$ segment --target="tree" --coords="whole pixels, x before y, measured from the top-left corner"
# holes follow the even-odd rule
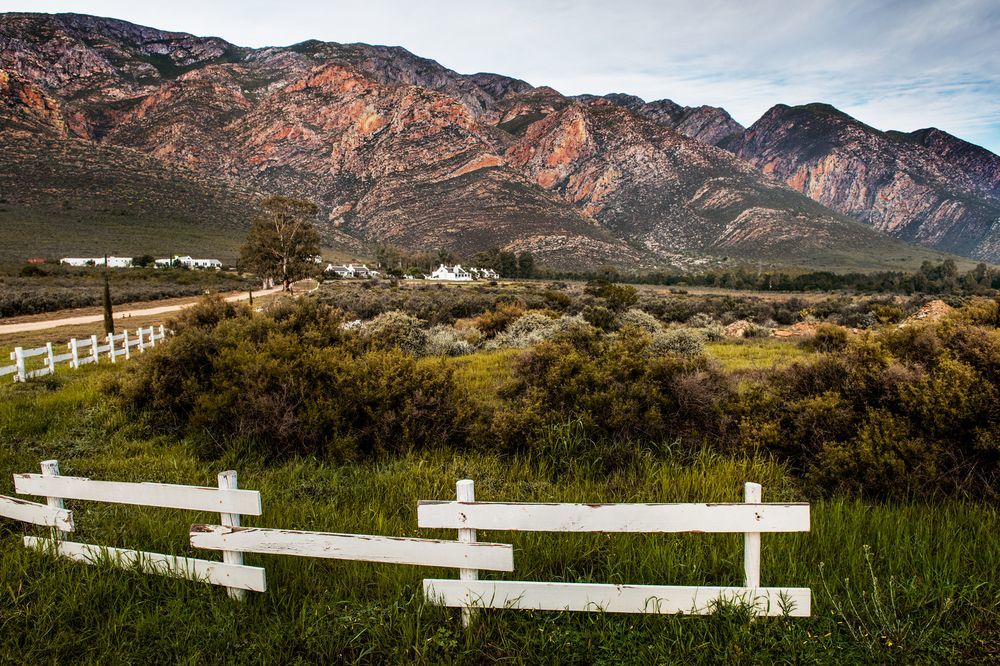
[[[146,254],[140,256],[132,258],[132,265],[135,267],[147,267],[155,265],[155,260],[153,256]]]
[[[318,209],[312,202],[279,196],[266,198],[261,204],[262,214],[253,221],[250,231],[242,248],[240,260],[241,265],[265,279],[280,281],[284,291],[288,291],[292,282],[306,276],[313,267],[314,263],[312,258],[320,252],[319,236],[313,224]]]
[[[524,278],[530,278],[534,276],[534,259],[532,253],[525,251],[517,255],[518,271],[519,277]]]
[[[105,266],[104,274],[103,297],[103,311],[104,327],[106,335],[114,335],[115,331],[109,281],[109,278],[106,265]]]

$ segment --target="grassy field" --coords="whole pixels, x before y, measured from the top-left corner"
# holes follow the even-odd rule
[[[813,618],[749,620],[738,608],[705,618],[495,611],[482,613],[472,632],[462,632],[456,613],[424,604],[419,588],[422,577],[456,577],[455,571],[250,555],[247,563],[267,567],[269,590],[241,604],[230,601],[221,588],[62,561],[22,549],[20,535],[45,531],[0,522],[0,662],[360,663],[981,663],[1000,659],[1000,515],[996,507],[964,502],[869,504],[849,499],[814,502],[811,533],[764,536],[763,583],[813,588]],[[801,500],[805,494],[782,467],[766,459],[732,459],[704,452],[673,451],[671,444],[636,443],[642,451],[627,468],[607,471],[599,459],[569,459],[558,451],[578,449],[573,425],[554,426],[547,448],[524,457],[501,457],[481,452],[430,455],[340,466],[306,458],[271,465],[237,454],[218,460],[200,460],[186,441],[151,434],[145,424],[108,404],[100,388],[111,374],[128,370],[123,365],[89,368],[53,379],[0,387],[0,493],[12,493],[11,473],[37,470],[41,459],[59,458],[63,473],[107,479],[213,485],[218,470],[238,468],[241,487],[261,490],[265,514],[244,524],[331,531],[454,538],[454,532],[416,529],[416,501],[452,498],[456,479],[475,478],[478,499],[552,501],[736,501],[746,480],[763,483],[765,501]],[[570,535],[481,532],[478,538],[515,544],[516,579],[679,584],[740,584],[742,574],[741,540],[737,535]],[[75,514],[80,542],[191,554],[186,535],[191,522],[216,522],[216,515],[68,501]],[[508,359],[502,353],[455,361],[462,386],[488,393]]]

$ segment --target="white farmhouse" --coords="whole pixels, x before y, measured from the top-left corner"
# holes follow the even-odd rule
[[[352,264],[338,265],[328,264],[324,272],[329,273],[333,273],[342,278],[377,278],[382,275],[377,271],[370,269],[364,264]]]
[[[59,260],[61,264],[77,267],[94,266],[101,266],[105,265],[105,257],[83,258],[77,258],[67,257]],[[132,266],[132,257],[121,257],[109,256],[107,259],[107,265],[111,268],[128,268]]]
[[[183,256],[175,255],[171,258],[155,259],[155,267],[168,267],[178,265],[188,268],[193,268],[214,269],[218,270],[222,268],[222,262],[217,259],[195,259],[188,255]]]
[[[472,275],[457,264],[450,267],[442,264],[436,269],[426,278],[430,280],[455,281],[469,281],[473,280]]]

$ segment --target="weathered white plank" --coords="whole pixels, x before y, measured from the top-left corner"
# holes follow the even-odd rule
[[[23,541],[26,547],[52,552],[73,560],[93,564],[107,561],[123,568],[140,568],[143,572],[181,577],[233,588],[262,592],[266,590],[265,570],[261,568],[140,551],[100,546],[75,542],[57,541],[26,536]]]
[[[22,358],[28,358],[41,355],[46,354],[48,350],[46,346],[36,348],[24,349],[20,350]],[[16,360],[16,352],[10,352],[10,360]]]
[[[17,372],[18,368],[17,365],[8,366],[0,367],[0,376],[3,376]]]
[[[400,564],[509,571],[513,571],[513,549],[509,544],[469,543],[429,539],[315,532],[259,528],[247,528],[206,525],[192,525],[190,535],[191,544],[196,547],[214,550],[234,551]]]
[[[438,501],[420,501],[418,507],[418,526],[425,528],[468,528],[488,530],[583,532],[789,532],[809,530],[810,506],[806,504],[561,504]]]
[[[73,357],[72,353],[63,353],[65,354],[54,355],[51,359],[53,363],[60,363],[65,361],[72,360]]]
[[[137,483],[98,481],[85,478],[64,476],[43,476],[35,474],[14,474],[14,480],[16,493],[43,496],[52,496],[70,499],[109,502],[113,503],[206,511],[218,513],[237,513],[245,515],[261,515],[260,492],[250,490],[238,490],[156,483]]]
[[[55,527],[65,532],[74,531],[74,526],[72,512],[66,509],[54,508],[44,504],[40,504],[17,498],[0,495],[0,516],[11,519],[46,527]]]
[[[811,591],[807,588],[767,588],[635,585],[506,581],[468,581],[437,579],[424,579],[424,597],[432,603],[453,607],[475,607],[565,611],[601,611],[613,613],[688,614],[712,614],[720,601],[751,604],[758,615],[776,616],[786,614],[795,617],[808,617],[811,613]]]
[[[27,372],[25,375],[26,378],[31,378],[43,376],[53,373],[52,367],[46,366],[45,367],[32,371]]]

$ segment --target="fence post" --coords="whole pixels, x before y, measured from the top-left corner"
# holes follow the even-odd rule
[[[92,349],[91,353],[93,360],[95,364],[99,363],[98,339],[96,334],[91,336],[91,341]]]
[[[469,479],[465,479],[457,481],[456,488],[456,497],[459,502],[475,502],[474,481]],[[458,540],[461,542],[476,542],[476,530],[471,528],[462,528],[458,530]],[[467,581],[473,581],[478,580],[478,570],[474,569],[460,569],[460,580]],[[467,607],[462,609],[462,626],[468,628],[474,616],[474,609]]]
[[[59,464],[57,460],[47,460],[41,462],[41,470],[42,476],[60,476]],[[56,497],[46,497],[47,506],[54,508],[61,509],[65,508],[63,499]],[[52,528],[52,535],[53,539],[58,539],[64,534],[68,534],[68,532],[61,532],[55,528]]]
[[[749,532],[744,534],[744,555],[745,587],[753,589],[760,587],[761,534],[760,532]],[[744,503],[759,504],[762,500],[762,486],[756,483],[746,482],[744,492]]]
[[[27,378],[26,373],[24,356],[22,347],[16,347],[14,353],[15,362],[17,369],[17,373],[14,381],[25,382]]]
[[[220,489],[238,489],[237,473],[234,469],[218,473],[218,485]],[[238,551],[223,551],[223,562],[230,564],[243,565],[243,553]],[[240,514],[221,513],[221,523],[223,526],[240,527]],[[247,596],[246,590],[231,588],[226,588],[230,598],[240,601],[245,601]]]
[[[71,355],[70,367],[76,370],[79,366],[79,358],[77,344],[77,340],[74,336],[70,341],[68,345]]]
[[[163,324],[159,324],[159,335],[160,339],[165,339],[165,328]]]
[[[130,359],[130,351],[128,331],[127,329],[123,329],[122,336],[123,334],[123,342],[125,357],[126,361]]]
[[[150,347],[156,347],[156,336],[154,327],[151,325],[149,328],[149,333]]]
[[[54,360],[53,346],[51,342],[46,342],[46,354],[47,354],[45,363],[47,364],[48,368],[48,374],[54,374],[55,369]]]
[[[116,363],[116,358],[114,340],[114,335],[110,334],[107,337],[109,348],[109,357],[112,363]]]
[[[137,328],[138,342],[138,348],[140,353],[144,353],[145,349],[145,343],[143,335],[143,329],[141,326]]]

